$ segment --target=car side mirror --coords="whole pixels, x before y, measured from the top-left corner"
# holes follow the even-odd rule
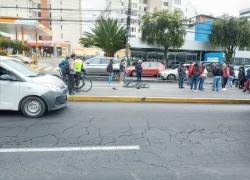
[[[17,81],[17,78],[15,76],[7,74],[0,76],[0,80],[9,81]]]
[[[90,63],[89,62],[85,62],[85,64],[89,65]]]

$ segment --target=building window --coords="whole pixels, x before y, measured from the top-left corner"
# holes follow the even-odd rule
[[[163,2],[163,6],[168,6],[168,2]]]
[[[149,2],[147,0],[143,0],[143,4],[147,4]]]
[[[181,0],[174,0],[174,4],[177,5],[181,5]]]
[[[148,11],[147,10],[146,6],[145,8],[144,6],[144,12]]]
[[[246,47],[246,51],[250,51],[250,46],[248,47]]]
[[[38,17],[41,17],[41,12],[38,12]]]

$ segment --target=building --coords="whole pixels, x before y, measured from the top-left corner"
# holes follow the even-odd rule
[[[1,7],[0,8],[0,32],[6,36],[12,39],[20,40],[33,48],[33,50],[37,52],[40,49],[44,47],[49,48],[49,44],[48,43],[52,33],[50,30],[50,26],[47,21],[43,21],[37,20],[41,18],[46,18],[48,15],[48,11],[44,9],[48,7],[48,0],[7,0],[9,1],[4,0],[0,0]]]
[[[79,40],[82,35],[82,7],[81,0],[73,0],[69,1],[59,0],[51,0],[51,8],[50,15],[52,20],[51,23],[51,29],[53,33],[52,40],[53,45],[54,43],[54,55],[57,56],[66,55],[71,53],[75,50],[73,49],[80,47]]]
[[[234,60],[236,64],[250,64],[250,47],[242,47],[238,48],[235,54],[235,58]],[[250,8],[246,8],[248,9],[239,10],[241,11],[239,13],[240,17],[244,17],[248,18],[249,22],[250,20]]]
[[[130,37],[134,37],[138,38],[142,36],[141,35],[140,20],[143,15],[148,12],[152,12],[158,9],[158,10],[163,9],[173,10],[178,9],[182,11],[184,15],[185,18],[189,18],[193,16],[195,16],[196,12],[194,6],[189,2],[185,0],[183,2],[183,4],[181,0],[131,0],[131,20]],[[106,11],[102,12],[100,15],[100,17],[110,18],[117,19],[124,25],[126,25],[127,20],[128,2],[130,0],[106,0]]]

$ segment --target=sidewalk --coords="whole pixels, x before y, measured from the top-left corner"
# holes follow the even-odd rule
[[[206,84],[205,87],[205,91],[201,91],[195,92],[190,90],[190,87],[186,85],[184,89],[179,89],[177,84],[171,83],[148,83],[150,84],[150,88],[143,89],[129,88],[125,88],[120,85],[120,84],[115,82],[112,86],[108,85],[107,82],[103,82],[95,81],[93,83],[93,89],[88,92],[81,92],[76,94],[76,95],[85,96],[104,96],[133,97],[139,97],[141,98],[150,97],[185,98],[208,98],[231,99],[246,99],[250,100],[250,94],[248,93],[243,93],[242,90],[238,90],[240,89],[234,87],[230,88],[228,87],[226,91],[219,90],[221,91],[218,92],[214,92],[211,90],[212,88],[211,84]]]

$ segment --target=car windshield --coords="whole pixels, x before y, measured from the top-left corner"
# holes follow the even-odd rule
[[[169,68],[171,69],[175,69],[179,67],[179,65],[175,65],[171,67]]]
[[[40,75],[36,72],[30,69],[26,66],[23,64],[17,62],[13,59],[10,59],[3,62],[8,66],[13,67],[14,67],[14,69],[25,76],[30,77],[36,77]]]

